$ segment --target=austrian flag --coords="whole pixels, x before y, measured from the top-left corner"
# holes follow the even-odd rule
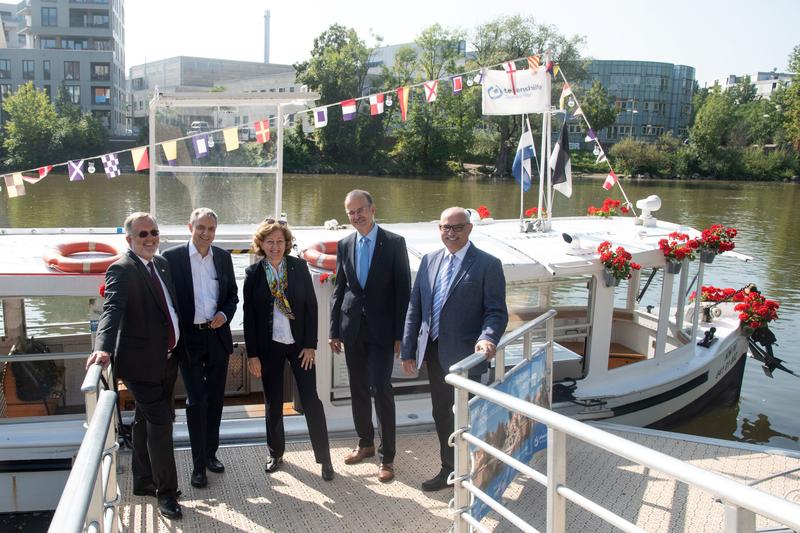
[[[606,190],[610,190],[614,185],[618,183],[618,179],[613,170],[611,170],[607,176],[602,186]]]
[[[384,96],[383,92],[378,94],[374,94],[369,96],[370,108],[370,114],[373,116],[384,113]]]

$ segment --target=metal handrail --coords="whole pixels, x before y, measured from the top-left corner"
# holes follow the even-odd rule
[[[117,394],[112,391],[104,390],[100,392],[98,403],[90,422],[48,531],[49,533],[64,532],[81,532],[85,527],[91,530],[98,530],[99,525],[95,520],[85,525],[92,500],[97,498],[97,481],[101,463],[105,454],[111,453],[115,450],[107,450],[105,445],[113,417]],[[105,490],[103,489],[99,497],[103,497]]]
[[[743,509],[770,519],[795,529],[800,529],[800,505],[776,497],[717,474],[705,470],[623,438],[470,380],[463,376],[451,373],[446,376],[445,381],[456,388],[456,393],[470,393],[545,424],[548,428],[548,508],[559,507],[549,503],[557,497],[569,499],[604,519],[614,515],[609,511],[602,517],[590,504],[582,505],[580,499],[590,502],[561,483],[555,483],[551,476],[551,462],[563,463],[554,468],[564,468],[563,460],[551,461],[551,454],[565,454],[563,443],[565,436],[569,435],[594,446],[662,473],[672,478],[704,490],[735,506],[730,513],[726,512],[726,519],[737,518],[735,527],[743,523],[742,528],[748,528],[747,523],[754,523],[754,515],[743,520],[739,511]],[[548,521],[554,520],[557,524],[553,531],[564,531],[558,525],[564,524],[563,503],[558,516],[553,516],[548,509]],[[460,484],[468,490],[471,483],[467,480],[460,480]],[[464,438],[468,433],[462,432],[455,438]],[[494,456],[509,465],[502,457]],[[727,531],[739,531],[738,527]]]

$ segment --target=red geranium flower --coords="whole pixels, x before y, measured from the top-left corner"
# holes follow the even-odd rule
[[[633,270],[638,270],[641,268],[639,264],[631,261],[632,255],[621,246],[616,248],[616,250],[612,250],[612,246],[609,241],[605,241],[598,245],[597,250],[601,261],[606,269],[610,271],[614,277],[621,280],[630,278]]]

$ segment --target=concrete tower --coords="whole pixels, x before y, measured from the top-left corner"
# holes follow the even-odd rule
[[[269,65],[270,39],[270,11],[265,9],[264,18],[264,63]]]

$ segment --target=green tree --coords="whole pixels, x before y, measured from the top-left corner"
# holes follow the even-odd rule
[[[598,133],[615,122],[617,118],[618,112],[606,91],[599,80],[595,80],[592,84],[591,88],[580,99],[581,107],[587,120],[594,130]],[[585,122],[581,121],[582,127],[585,127]]]
[[[737,105],[744,105],[757,99],[757,88],[752,82],[750,76],[746,75],[738,80],[735,85],[728,88],[727,92],[733,103]]]
[[[500,17],[477,27],[471,34],[471,42],[476,54],[475,62],[468,65],[473,68],[493,66],[510,59],[515,59],[550,50],[552,60],[568,73],[570,83],[576,86],[585,78],[585,65],[579,50],[584,43],[584,37],[578,36],[567,37],[559,33],[554,26],[537,23],[534,18],[516,15]],[[519,117],[500,116],[502,117],[486,117],[484,120],[499,133],[495,171],[496,175],[505,175],[510,171],[511,155],[516,149],[517,141],[521,132],[521,122]],[[560,84],[554,83],[554,93],[560,92]]]
[[[692,150],[699,162],[701,172],[707,175],[732,178],[736,176],[739,171],[738,151],[729,149],[730,133],[736,120],[732,99],[721,91],[719,87],[714,87],[697,113],[689,138]]]
[[[19,88],[17,92],[5,98],[3,108],[8,116],[5,125],[5,137],[3,145],[6,151],[6,164],[12,168],[31,168],[40,166],[51,162],[50,155],[54,130],[56,127],[57,115],[54,107],[45,93],[36,89],[30,81]]]
[[[315,38],[310,60],[294,64],[297,82],[308,86],[311,91],[319,92],[321,104],[334,103],[361,95],[365,87],[368,65],[372,50],[361,40],[353,29],[335,24]],[[339,109],[329,108],[327,127],[316,130],[314,134],[322,157],[330,162],[345,162],[357,168],[368,164],[370,159],[374,154],[374,149],[381,145],[382,137],[376,134],[376,128],[382,128],[381,120],[361,121],[363,120],[343,121]]]
[[[793,50],[789,57],[789,68],[795,72],[792,82],[786,89],[782,97],[782,103],[781,108],[785,111],[784,122],[787,135],[797,150],[800,150],[800,43]]]

